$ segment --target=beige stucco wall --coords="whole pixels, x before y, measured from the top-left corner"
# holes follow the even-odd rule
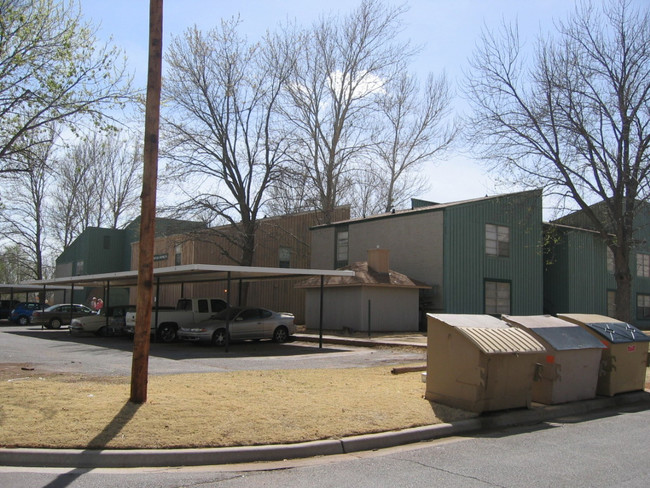
[[[333,269],[335,260],[334,256],[335,238],[335,227],[327,227],[311,230],[311,269]]]
[[[325,288],[323,299],[323,329],[328,330],[338,330],[349,329],[356,332],[368,332],[368,302],[370,302],[370,326],[371,332],[418,331],[418,290],[410,288],[358,287]],[[306,295],[306,326],[311,330],[318,330],[320,322],[320,289],[308,289]]]
[[[431,286],[435,308],[442,308],[443,263],[443,232],[444,214],[442,210],[433,212],[418,212],[407,215],[400,215],[349,223],[349,262],[367,261],[367,250],[379,247],[390,251],[390,269],[404,274],[413,279],[421,281]],[[312,230],[312,268],[323,269],[332,269],[334,264],[335,227],[331,226]]]

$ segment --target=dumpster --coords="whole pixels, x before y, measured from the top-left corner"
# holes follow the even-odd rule
[[[578,325],[550,316],[509,316],[505,315],[501,318],[511,325],[528,331],[546,347],[547,352],[532,388],[532,401],[545,404],[557,404],[594,398],[596,394],[600,362],[604,346],[598,339]]]
[[[488,315],[427,314],[428,328],[426,398],[431,401],[475,412],[491,411],[531,406],[532,386],[537,366],[544,358],[546,351],[543,345],[528,332],[509,326],[503,321]]]
[[[644,390],[647,364],[648,344],[650,338],[637,328],[631,325],[606,316],[591,314],[557,314],[559,318],[579,325],[599,339],[607,348],[603,350],[597,387],[597,395],[613,396],[618,393],[640,390]]]

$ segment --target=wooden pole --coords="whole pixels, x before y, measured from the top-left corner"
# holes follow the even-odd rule
[[[158,160],[158,141],[161,85],[162,53],[163,0],[150,0],[149,51],[145,125],[143,183],[142,186],[137,295],[136,306],[136,323],[134,337],[130,401],[134,403],[145,403],[147,399],[148,369],[153,285],[153,256],[155,232],[155,218]]]

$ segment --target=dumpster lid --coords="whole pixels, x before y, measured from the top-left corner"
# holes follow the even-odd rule
[[[427,314],[431,317],[447,325],[455,327],[469,327],[492,328],[510,328],[506,323],[499,319],[490,315],[470,314]]]
[[[527,332],[513,327],[506,326],[502,327],[456,327],[456,329],[478,347],[483,352],[487,354],[527,354],[542,353],[546,352],[546,348],[540,342]]]
[[[596,315],[584,314],[558,314],[558,318],[565,318],[570,321],[582,323],[611,343],[650,342],[650,336],[644,334],[641,330],[630,324],[618,321],[609,317]]]
[[[588,349],[602,349],[607,348],[598,339],[578,325],[548,315],[530,316],[511,316],[503,315],[503,319],[512,324],[517,324],[529,330],[547,342],[557,351]]]

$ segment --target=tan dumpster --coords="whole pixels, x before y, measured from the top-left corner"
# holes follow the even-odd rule
[[[431,401],[475,412],[491,411],[531,406],[532,385],[537,363],[543,360],[546,351],[543,345],[530,334],[523,330],[509,326],[504,322],[491,316],[482,315],[428,314],[428,332],[426,398]]]
[[[595,398],[602,351],[606,348],[598,339],[578,325],[550,316],[509,316],[505,315],[501,318],[511,325],[528,331],[546,347],[547,351],[545,358],[533,384],[532,401],[545,404],[556,404]]]
[[[597,394],[601,395],[612,396],[618,393],[640,390],[644,390],[647,363],[648,345],[650,338],[640,330],[631,325],[606,316],[591,314],[557,314],[559,318],[579,325],[596,337],[606,346],[602,354],[597,387]]]

